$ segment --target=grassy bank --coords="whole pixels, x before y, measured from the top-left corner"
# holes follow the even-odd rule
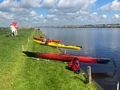
[[[35,51],[57,53],[61,53],[55,48],[54,48],[47,46],[37,44],[33,42],[33,36],[39,36],[37,37],[44,36],[41,31],[30,29],[20,29],[18,32],[18,36],[14,37],[9,36],[9,29],[5,29],[7,30],[1,30],[0,33],[0,52],[0,76],[0,90],[96,90],[92,84],[87,84],[86,81],[85,77],[81,74],[78,75],[73,73],[74,72],[67,69],[66,68],[67,64],[63,63],[64,62],[51,61],[47,61],[44,59],[39,59],[30,58],[23,54],[22,51],[22,45],[24,45],[24,49],[28,51]],[[28,41],[29,38],[29,43]]]

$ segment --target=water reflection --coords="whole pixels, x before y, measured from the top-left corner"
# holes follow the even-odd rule
[[[112,75],[111,75],[106,72],[93,73],[92,74],[92,78],[94,79],[98,79],[109,78],[113,78],[115,75],[117,71],[118,70],[115,70]]]

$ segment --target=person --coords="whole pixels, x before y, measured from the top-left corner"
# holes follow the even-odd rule
[[[45,38],[44,39],[43,37],[42,42],[45,42],[45,45],[47,45],[49,41]]]
[[[17,22],[12,22],[10,25],[11,32],[11,36],[15,36],[18,35],[17,31],[18,27],[17,26]]]
[[[46,38],[43,38],[42,42],[46,42]]]
[[[15,35],[18,35],[17,29],[18,31],[17,22],[13,22],[13,24],[15,28]]]
[[[13,23],[11,25],[10,23],[11,35],[12,36],[16,36],[15,31],[16,30]]]

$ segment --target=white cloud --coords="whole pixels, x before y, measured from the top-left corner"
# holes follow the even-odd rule
[[[10,0],[5,0],[1,3],[0,4],[0,11],[7,12],[14,12],[16,8],[17,9],[19,6],[19,5],[16,1]]]
[[[110,20],[114,19],[118,20],[120,18],[119,15],[120,15],[119,13],[112,16],[110,17],[114,17],[112,19],[108,19],[107,16],[107,14],[101,13],[103,14],[99,14],[99,12],[93,12],[92,13],[91,8],[94,7],[95,3],[97,0],[18,0],[2,0],[4,1],[0,3],[0,22],[3,23],[2,25],[5,23],[6,23],[5,25],[7,26],[12,22],[10,21],[15,21],[19,22],[20,27],[21,26],[30,25],[35,25],[33,26],[40,25],[74,25],[93,24],[102,23],[106,23],[110,22]],[[99,9],[99,10],[104,11],[115,10],[119,10],[120,8],[120,3],[117,1],[119,0],[114,0],[114,1],[105,5],[100,8]],[[46,11],[47,12],[42,11],[43,7]]]
[[[7,13],[5,11],[4,13],[0,11],[0,18],[2,19],[6,19]]]
[[[19,26],[20,24],[23,25],[22,23],[29,22],[29,24],[33,25],[32,22],[36,23],[42,21],[45,23],[48,23],[53,24],[50,22],[58,21],[56,22],[58,25],[62,23],[63,25],[65,24],[66,26],[65,21],[68,25],[69,24],[68,22],[70,21],[75,24],[75,20],[77,20],[79,22],[78,18],[81,18],[82,20],[82,15],[86,15],[89,14],[88,9],[90,9],[91,5],[92,7],[96,1],[96,0],[66,0],[68,1],[64,0],[28,0],[30,1],[26,0],[22,0],[18,2],[17,0],[5,0],[1,3],[0,4],[0,9],[2,12],[0,13],[2,13],[6,12],[6,16],[3,17],[10,20],[15,20],[19,22],[20,22]],[[48,10],[48,12],[46,16],[41,15],[37,15],[37,12],[33,9],[36,8],[44,8]],[[0,20],[2,18],[1,16]],[[7,16],[8,14],[8,18]]]
[[[120,10],[120,2],[117,1],[119,0],[113,0],[113,2],[111,2],[99,8],[98,10],[103,11],[116,11]]]
[[[42,14],[38,17],[43,18],[44,16]]]
[[[55,1],[53,0],[43,0],[42,4],[41,5],[42,8],[53,8],[54,6]]]
[[[58,21],[60,19],[56,18],[53,18],[54,21]]]
[[[30,14],[33,16],[37,15],[35,11],[31,11]]]
[[[120,15],[116,14],[114,14],[113,18],[116,19],[120,19]]]
[[[97,12],[93,12],[94,15],[97,15]]]
[[[95,12],[91,14],[90,13],[89,19],[93,21],[93,22],[98,21],[99,21],[100,18],[98,16],[96,12]]]
[[[102,15],[102,16],[104,19],[108,17],[106,15]]]
[[[54,18],[56,16],[54,15],[49,15],[49,14],[45,17],[50,18]]]
[[[59,0],[58,5],[57,3],[57,7],[60,11],[61,10],[65,12],[76,12],[80,10],[84,10],[89,9],[89,7],[93,6],[96,1],[97,0]]]
[[[21,8],[32,8],[41,7],[41,4],[40,3],[44,0],[21,0],[19,3]]]

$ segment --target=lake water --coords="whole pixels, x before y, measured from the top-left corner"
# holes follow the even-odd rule
[[[85,56],[95,57],[100,58],[112,58],[115,60],[117,67],[116,69],[112,61],[105,65],[101,64],[97,64],[81,63],[81,67],[85,72],[87,68],[87,66],[91,66],[92,72],[92,76],[95,81],[105,90],[116,90],[117,86],[117,82],[120,81],[120,45],[120,28],[41,28],[41,31],[47,36],[52,39],[60,39],[62,44],[63,43],[69,45],[78,45],[82,46],[82,49],[78,51],[76,50],[71,50],[67,49],[66,52],[66,53],[71,54],[75,54]]]

